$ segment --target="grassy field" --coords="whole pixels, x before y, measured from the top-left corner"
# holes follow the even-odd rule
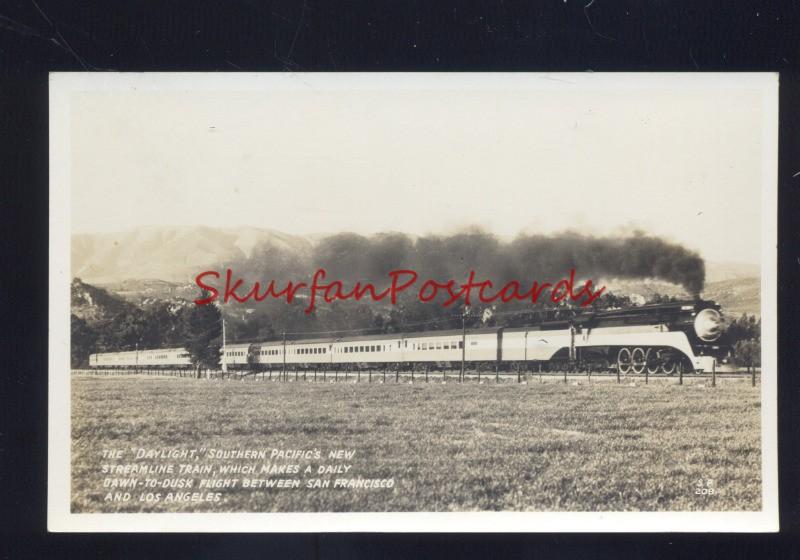
[[[552,380],[542,384],[374,383],[277,383],[158,378],[75,378],[72,383],[72,507],[75,512],[138,511],[433,511],[506,510],[551,511],[760,510],[760,388],[743,381],[727,381],[708,388],[704,381],[680,386],[668,383],[633,384],[599,383],[565,384]],[[135,489],[129,502],[107,501],[101,464],[187,462],[167,460],[102,459],[102,450],[148,448],[256,449],[355,450],[351,460],[277,460],[272,463],[308,466],[351,464],[348,475],[290,475],[270,477],[302,479],[301,488],[222,489],[219,503],[144,503],[137,500],[143,489]],[[304,489],[307,478],[394,478],[394,488],[354,489],[342,488]],[[195,464],[212,465],[214,474],[188,478],[226,478],[218,473],[219,465],[271,463],[263,460],[203,459]],[[713,480],[714,494],[696,494],[699,479]],[[271,478],[265,475],[228,475],[233,478]],[[186,478],[176,474],[153,478]]]

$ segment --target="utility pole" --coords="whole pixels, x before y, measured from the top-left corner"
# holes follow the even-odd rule
[[[284,329],[283,334],[283,368],[282,375],[284,382],[286,379],[286,333]]]
[[[461,359],[461,364],[460,381],[464,383],[465,377],[465,361],[466,339],[466,319],[468,311],[466,305],[462,314],[462,339],[461,344],[462,348]]]
[[[528,379],[528,373],[527,369],[528,365],[528,336],[529,332],[527,329],[524,334],[524,365],[526,377],[526,384]]]
[[[223,377],[227,372],[226,347],[226,332],[224,316],[222,318],[222,367]]]

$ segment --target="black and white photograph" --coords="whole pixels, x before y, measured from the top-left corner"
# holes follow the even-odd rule
[[[435,73],[140,74],[51,73],[50,78],[50,299],[48,523],[50,531],[458,531],[521,532],[564,531],[774,531],[778,529],[776,290],[778,77],[772,73],[713,74]]]

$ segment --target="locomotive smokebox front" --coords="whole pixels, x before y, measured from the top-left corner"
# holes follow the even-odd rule
[[[703,342],[713,342],[718,340],[722,333],[722,317],[719,311],[712,308],[705,308],[696,315],[694,322],[694,328],[697,335]]]

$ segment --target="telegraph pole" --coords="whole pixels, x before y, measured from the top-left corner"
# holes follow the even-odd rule
[[[527,329],[524,334],[524,365],[526,376],[526,384],[528,380],[528,370],[527,372],[528,364],[528,336],[529,332]]]
[[[222,367],[223,377],[227,372],[226,347],[226,332],[224,316],[222,318]]]
[[[283,368],[282,375],[284,382],[286,379],[286,333],[284,329],[283,334]]]
[[[467,308],[465,305],[462,315],[462,339],[461,344],[462,348],[461,359],[461,365],[460,380],[462,383],[465,379],[465,361],[466,339],[466,326]]]

